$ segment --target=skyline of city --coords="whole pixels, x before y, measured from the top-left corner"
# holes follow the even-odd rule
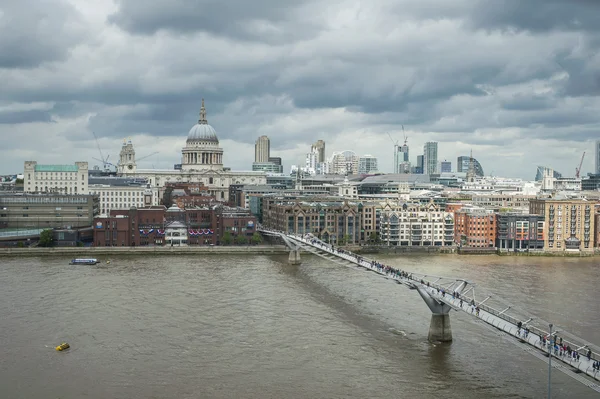
[[[520,2],[490,6],[478,1],[454,3],[431,7],[410,2],[375,0],[362,6],[362,13],[353,14],[354,3],[344,1],[331,8],[305,0],[285,5],[279,14],[264,3],[256,4],[253,12],[233,14],[221,8],[210,9],[210,22],[200,8],[160,2],[144,8],[133,2],[82,2],[78,0],[51,0],[39,5],[35,14],[24,3],[10,1],[1,14],[11,35],[5,35],[0,60],[0,77],[5,84],[0,95],[0,174],[17,172],[23,160],[35,159],[51,164],[99,157],[92,131],[98,136],[101,149],[115,160],[122,139],[131,138],[140,154],[160,153],[143,161],[146,166],[166,167],[178,162],[183,135],[197,118],[201,98],[205,96],[211,120],[228,155],[223,162],[233,169],[250,168],[255,138],[265,134],[271,139],[271,150],[284,160],[284,170],[303,161],[307,146],[321,138],[328,142],[328,149],[349,150],[378,157],[380,170],[394,172],[390,138],[401,143],[405,133],[412,151],[428,142],[439,142],[438,159],[451,159],[473,152],[491,174],[528,178],[538,165],[548,166],[572,176],[585,150],[582,174],[594,171],[595,159],[590,155],[600,131],[596,110],[600,105],[600,88],[598,79],[600,39],[593,16],[600,5],[584,2],[571,7],[568,3]],[[321,17],[309,25],[302,23],[307,12]],[[521,15],[544,15],[543,19],[526,19]]]

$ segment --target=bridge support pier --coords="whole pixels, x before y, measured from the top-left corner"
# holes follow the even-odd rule
[[[441,342],[452,342],[452,334],[449,313],[452,308],[448,305],[442,302],[440,302],[431,296],[424,287],[416,286],[417,290],[430,309],[432,313],[428,338],[430,341]]]
[[[449,314],[437,314],[433,313],[431,317],[430,327],[428,337],[429,341],[446,342],[452,342],[452,334]]]
[[[297,265],[301,264],[300,250],[298,249],[294,250],[290,250],[288,260],[289,264],[293,265]]]

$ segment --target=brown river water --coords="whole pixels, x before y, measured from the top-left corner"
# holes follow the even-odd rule
[[[67,258],[0,258],[0,398],[46,399],[115,398],[428,398],[544,398],[547,392],[547,366],[466,314],[451,313],[454,342],[436,345],[426,341],[431,314],[417,292],[367,272],[304,254],[301,266],[288,266],[286,256],[237,256],[113,257],[110,264],[91,266],[69,266]],[[597,293],[600,280],[600,258],[544,258],[440,255],[380,256],[381,261],[414,272],[467,277],[536,315],[596,344],[600,344],[600,306]],[[553,374],[553,398],[595,398],[600,395],[556,370]],[[53,347],[66,340],[72,347],[67,352],[56,352]]]

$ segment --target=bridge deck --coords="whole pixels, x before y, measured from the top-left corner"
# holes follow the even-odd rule
[[[386,278],[411,287],[419,286],[426,289],[431,297],[450,306],[455,310],[464,312],[470,316],[515,338],[533,355],[547,362],[549,345],[548,341],[544,344],[542,338],[548,333],[532,325],[527,325],[530,331],[527,335],[517,326],[518,320],[506,314],[504,310],[498,310],[475,301],[474,296],[461,295],[462,300],[454,295],[448,288],[422,278],[414,277],[412,273],[405,277],[388,273],[372,263],[381,264],[370,259],[345,251],[339,251],[334,249],[329,245],[314,238],[294,235],[285,235],[281,233],[266,230],[265,233],[273,233],[294,241],[301,247],[313,253],[320,252],[342,259],[356,265],[374,272]],[[598,360],[598,353],[594,353],[590,361],[586,356],[587,343],[582,340],[578,343],[564,340],[565,344],[570,345],[574,353],[578,353],[580,357],[574,357],[560,351],[552,354],[552,358],[559,361],[552,363],[554,367],[566,373],[596,391],[600,393],[600,385],[579,375],[584,374],[594,380],[600,381],[600,372],[593,369],[592,365],[594,361]],[[475,306],[470,305],[472,299],[479,308],[479,312],[475,311]],[[523,322],[523,327],[527,326]]]

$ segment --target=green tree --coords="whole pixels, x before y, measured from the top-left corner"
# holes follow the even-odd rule
[[[244,245],[248,243],[248,240],[246,236],[242,234],[238,235],[237,235],[235,239],[235,243],[238,245]]]
[[[350,243],[350,242],[352,239],[353,238],[349,235],[345,235],[343,238],[343,239],[345,243],[346,244]]]
[[[257,245],[261,244],[263,241],[263,239],[259,232],[255,232],[252,237],[251,240],[252,244]]]
[[[230,232],[225,232],[221,240],[221,244],[224,245],[231,245],[233,241],[233,238]]]
[[[370,236],[369,237],[369,242],[372,243],[378,243],[379,241],[379,237],[377,233],[378,232],[371,232]]]
[[[44,247],[51,247],[53,244],[53,230],[49,229],[45,229],[47,230],[43,230],[40,234],[39,246]]]

